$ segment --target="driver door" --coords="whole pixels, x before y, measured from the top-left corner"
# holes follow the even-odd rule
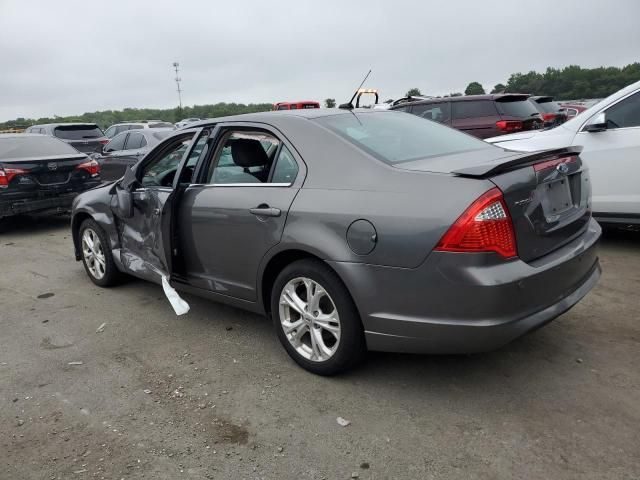
[[[177,184],[176,177],[188,161],[194,149],[190,148],[194,137],[199,134],[199,130],[174,137],[157,147],[135,170],[135,179],[128,180],[128,174],[118,188],[131,189],[133,212],[132,216],[128,218],[119,217],[117,225],[121,242],[120,258],[124,268],[131,274],[160,284],[163,275],[169,277],[171,272],[171,238],[170,234],[171,206]]]

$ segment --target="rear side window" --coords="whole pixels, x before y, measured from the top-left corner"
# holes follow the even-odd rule
[[[116,135],[104,148],[105,153],[106,152],[119,151],[124,149],[125,140],[127,136],[127,132]]]
[[[272,183],[281,183],[292,184],[297,175],[299,167],[293,156],[287,147],[283,145],[282,147],[275,166],[272,178]]]
[[[492,101],[486,100],[479,100],[477,101],[464,101],[452,102],[453,118],[458,119],[494,116],[497,115],[497,111]]]
[[[319,118],[314,120],[374,157],[388,164],[396,164],[429,157],[492,148],[489,144],[443,125],[433,122],[427,122],[417,116],[393,112],[380,112],[334,115]]]
[[[35,136],[13,137],[0,138],[0,161],[5,161],[13,159],[19,159],[58,155],[75,155],[80,153],[76,149],[64,142],[55,139],[49,136]]]
[[[130,133],[127,139],[125,148],[126,150],[139,149],[146,145],[146,140],[143,135],[139,133],[134,132]]]
[[[97,138],[104,136],[103,133],[97,125],[70,125],[68,126],[59,126],[54,129],[54,135],[59,138],[67,140],[81,140]]]
[[[495,103],[500,113],[504,115],[523,118],[527,118],[539,115],[539,113],[535,106],[526,98],[519,98],[517,99],[497,99]]]

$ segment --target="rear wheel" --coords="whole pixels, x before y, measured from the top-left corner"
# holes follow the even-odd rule
[[[348,369],[364,358],[366,350],[363,329],[358,312],[345,286],[336,274],[326,264],[316,260],[301,260],[288,265],[278,276],[273,287],[271,297],[271,310],[278,337],[290,356],[301,366],[311,372],[322,375],[332,375]]]
[[[92,219],[87,219],[80,226],[79,234],[82,256],[82,260],[86,271],[92,282],[99,286],[105,287],[117,284],[121,277],[121,273],[118,271],[113,259],[106,234],[102,228]]]

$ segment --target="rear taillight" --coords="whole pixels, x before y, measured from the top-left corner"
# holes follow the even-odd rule
[[[533,165],[535,173],[537,172],[548,169],[554,168],[561,164],[566,163],[571,163],[577,161],[578,157],[572,156],[573,157],[568,157],[557,159],[545,161],[538,163]]]
[[[100,167],[99,163],[95,160],[90,160],[90,161],[80,164],[75,169],[84,170],[89,173],[92,177],[94,177],[98,175],[100,171]]]
[[[449,229],[442,238],[435,249],[436,251],[457,252],[495,252],[505,258],[517,257],[516,243],[513,224],[504,201],[502,193],[498,188],[493,188],[478,198],[456,221]]]
[[[98,141],[100,142],[99,143],[103,145],[106,145],[111,140],[107,139],[102,139]]]
[[[556,114],[554,113],[543,113],[542,116],[543,121],[547,122],[551,122],[555,120],[556,118]]]
[[[8,188],[9,184],[14,177],[18,175],[25,174],[27,173],[27,170],[16,168],[0,167],[0,188]]]
[[[519,121],[500,120],[496,122],[496,125],[501,131],[510,133],[519,131],[523,129],[523,122]]]

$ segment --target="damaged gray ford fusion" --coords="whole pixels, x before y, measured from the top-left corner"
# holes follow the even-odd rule
[[[123,273],[163,284],[178,313],[188,310],[173,288],[271,316],[278,336],[291,358],[309,371],[326,375],[345,370],[364,357],[366,350],[432,353],[470,353],[492,350],[546,323],[571,308],[594,287],[601,273],[596,250],[601,229],[591,217],[589,175],[575,147],[527,154],[505,151],[442,125],[401,112],[314,110],[249,114],[203,121],[177,132],[159,144],[119,180],[80,195],[74,202],[72,224],[76,258],[83,261],[90,279],[99,286],[113,285]]]

